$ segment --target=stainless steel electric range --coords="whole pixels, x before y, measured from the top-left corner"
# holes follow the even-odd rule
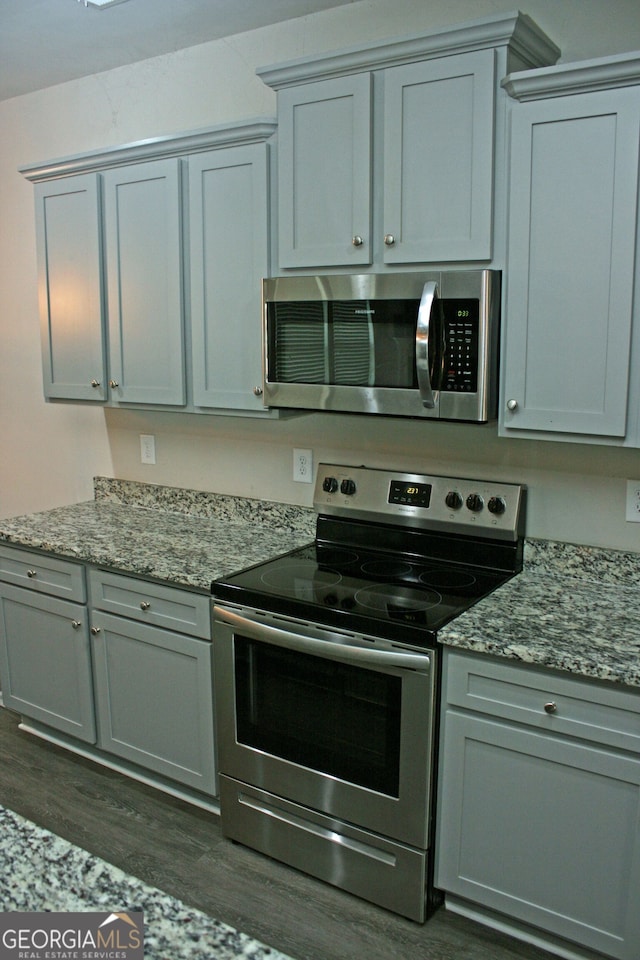
[[[432,882],[440,661],[437,630],[522,570],[524,487],[513,484],[323,464],[319,465],[313,502],[318,515],[315,542],[214,582],[214,679],[219,756],[222,830],[228,837],[421,923],[440,901]]]

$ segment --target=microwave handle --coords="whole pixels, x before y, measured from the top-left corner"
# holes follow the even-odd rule
[[[216,604],[214,608],[214,621],[222,622],[249,637],[256,640],[297,651],[364,667],[394,667],[404,669],[410,669],[426,673],[430,671],[431,662],[429,654],[398,650],[380,649],[356,646],[339,634],[323,629],[321,639],[310,636],[312,628],[304,635],[252,620]]]
[[[435,407],[435,400],[429,364],[429,352],[430,337],[437,335],[433,327],[434,319],[433,315],[438,296],[438,290],[436,281],[428,281],[424,285],[419,307],[417,320],[415,350],[417,376],[420,398],[424,407],[431,409]]]

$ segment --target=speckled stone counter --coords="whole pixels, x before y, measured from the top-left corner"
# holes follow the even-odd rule
[[[3,912],[125,912],[142,911],[145,917],[145,960],[244,960],[289,960],[285,955],[264,945],[170,896],[126,874],[121,870],[12,812],[0,807],[0,902]]]
[[[525,543],[525,559],[523,572],[444,628],[438,636],[444,644],[472,651],[485,653],[640,688],[640,554],[532,540]]]
[[[209,592],[212,580],[309,542],[315,535],[315,512],[311,509],[282,504],[96,477],[95,500],[0,521],[0,541],[40,550],[90,564]]]
[[[0,540],[89,563],[209,592],[211,580],[309,542],[315,535],[315,512],[308,508],[96,477],[94,501],[7,520],[0,520]],[[640,554],[529,539],[525,545],[524,572],[441,630],[438,638],[447,645],[513,659],[640,688]]]

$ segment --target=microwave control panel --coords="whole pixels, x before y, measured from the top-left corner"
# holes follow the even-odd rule
[[[445,353],[441,389],[446,392],[475,393],[478,388],[479,322],[479,301],[474,299],[456,300],[458,299],[445,300]]]

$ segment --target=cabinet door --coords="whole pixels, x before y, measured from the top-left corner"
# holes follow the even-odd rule
[[[504,435],[520,430],[570,434],[623,438],[626,430],[638,183],[639,106],[637,89],[630,88],[514,104],[512,110],[510,199],[503,402],[501,424]]]
[[[86,607],[7,585],[0,584],[0,673],[4,705],[26,716],[86,742],[95,743],[95,729],[92,679]]]
[[[490,259],[492,254],[492,229],[495,55],[492,49],[387,69],[384,73],[384,260],[388,263]]]
[[[109,364],[112,402],[183,405],[185,401],[183,333],[181,216],[180,211],[180,161],[171,159],[132,165],[104,172],[106,259],[108,290]]]
[[[98,727],[98,744],[101,748],[172,779],[212,795],[216,793],[214,757],[211,650],[210,643],[92,610],[93,643]]]
[[[262,384],[261,279],[268,274],[268,223],[267,208],[268,148],[265,143],[218,150],[189,158],[189,180],[192,354],[194,405],[202,407],[240,410],[263,411]]]
[[[364,265],[372,263],[371,210],[371,171],[372,75],[368,73],[314,82],[281,90],[278,94],[279,147],[279,249],[278,258],[281,267],[310,267],[340,265]]]
[[[640,939],[640,759],[521,728],[448,711],[445,717],[439,797],[439,820],[436,885],[448,892],[612,957],[635,960]]]
[[[35,185],[39,310],[40,314],[44,391],[46,397],[76,400],[101,401],[105,399],[105,364],[103,338],[100,219],[98,179],[94,173]]]

